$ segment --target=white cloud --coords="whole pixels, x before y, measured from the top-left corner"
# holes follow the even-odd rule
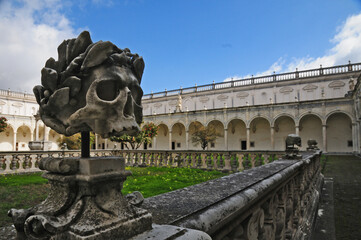
[[[3,1],[0,4],[0,30],[1,34],[0,43],[0,89],[10,89],[16,91],[23,91],[32,92],[33,86],[40,84],[40,72],[47,59],[51,57],[57,59],[57,46],[65,39],[73,38],[75,34],[70,22],[61,12],[64,1],[58,0],[49,0],[45,1],[35,0],[24,0],[19,2]]]
[[[255,76],[269,75],[273,73],[274,70],[276,73],[287,72],[291,72],[298,68],[298,70],[304,70],[308,69],[319,68],[321,64],[324,67],[347,64],[349,60],[352,62],[361,62],[361,13],[359,14],[348,17],[342,26],[338,27],[338,33],[330,41],[335,45],[330,49],[329,49],[325,55],[315,58],[307,56],[302,58],[295,58],[287,63],[283,58],[279,58],[268,70],[255,74]],[[237,76],[237,79],[243,78],[249,78],[250,74],[246,76]],[[224,80],[228,82],[231,78],[228,78]]]

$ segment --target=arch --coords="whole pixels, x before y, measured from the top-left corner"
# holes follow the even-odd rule
[[[353,152],[353,141],[352,143],[353,138],[352,133],[352,118],[346,113],[341,111],[337,111],[327,115],[326,121],[326,148],[327,152]]]
[[[13,151],[14,149],[14,129],[12,125],[10,124],[8,124],[7,128],[2,132],[0,134],[0,150],[3,151]]]
[[[332,111],[327,114],[326,113],[325,120],[326,125],[327,124],[328,119],[331,115],[339,113],[347,115],[352,123],[356,122],[355,121],[354,117],[349,113],[345,111],[339,110],[336,110]]]
[[[173,124],[171,130],[172,128],[172,149],[174,145],[174,149],[178,150],[182,150],[186,149],[186,129],[183,123],[180,122],[176,122],[178,123]]]
[[[322,120],[319,116],[315,114],[310,113],[308,114],[304,114],[300,119],[298,124],[299,128],[299,136],[301,137],[302,143],[301,150],[306,150],[308,146],[307,141],[311,139],[316,140],[318,144],[317,144],[320,149],[323,150],[323,146],[322,127]]]
[[[295,133],[295,121],[293,117],[288,114],[281,114],[275,119],[273,127],[274,127],[274,136],[275,150],[279,150],[284,151],[285,149],[285,141],[286,137],[290,134]]]
[[[227,142],[228,150],[246,150],[246,142],[247,138],[246,133],[246,124],[243,120],[235,118],[228,122],[227,127]]]
[[[169,129],[173,129],[174,125],[180,124],[184,126],[185,128],[186,126],[186,125],[183,121],[179,120],[170,125]]]
[[[32,135],[31,137],[32,132],[30,127],[24,124],[20,126],[19,126],[16,131],[16,143],[15,150],[23,151],[27,151],[30,150],[28,146],[29,141],[33,140],[32,139]]]
[[[167,125],[163,123],[160,123],[158,126],[158,134],[156,138],[156,149],[159,150],[168,150],[169,146],[169,129]]]
[[[30,131],[32,134],[33,132],[32,127],[28,124],[24,123],[23,124],[17,127],[15,132],[18,132],[19,129],[23,127],[27,127]]]
[[[250,145],[249,143],[250,149],[247,150],[265,150],[270,149],[272,148],[270,138],[271,140],[270,127],[270,123],[268,119],[260,116],[260,117],[253,118],[251,122],[249,123],[250,141]]]
[[[274,127],[274,125],[278,119],[282,118],[283,117],[288,117],[292,119],[294,123],[295,124],[296,124],[296,120],[294,116],[290,114],[286,113],[283,113],[279,114],[273,118],[273,120],[271,122],[271,126]]]
[[[255,116],[254,116],[251,118],[250,119],[246,124],[247,128],[250,128],[251,127],[251,123],[256,119],[263,118],[261,119],[265,119],[271,126],[271,120],[269,119],[270,118],[264,115],[257,115]]]
[[[215,142],[210,144],[208,147],[208,149],[213,150],[224,150],[225,148],[225,143],[224,124],[220,121],[215,119],[210,121],[207,124],[208,127],[213,126],[215,129],[218,136],[215,141]]]
[[[243,122],[245,123],[243,124],[246,124],[246,120],[242,118],[238,117],[235,117],[230,119],[225,123],[225,127],[226,125],[228,129],[228,127],[230,122],[232,122],[234,120],[239,120]]]
[[[300,122],[302,119],[303,118],[306,116],[310,115],[314,115],[315,117],[319,118],[322,124],[323,125],[324,125],[324,121],[325,121],[324,117],[317,113],[313,112],[305,112],[304,114],[303,112],[295,122],[296,126],[299,126]]]

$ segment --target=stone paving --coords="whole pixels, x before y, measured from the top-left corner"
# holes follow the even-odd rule
[[[350,155],[329,155],[327,159],[324,171],[325,178],[333,178],[333,187],[334,217],[336,237],[337,240],[352,240],[361,239],[361,158]]]

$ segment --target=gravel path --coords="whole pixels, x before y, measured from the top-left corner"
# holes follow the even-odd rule
[[[334,211],[336,234],[336,240],[356,240],[361,239],[361,158],[349,155],[328,156],[327,159],[324,174],[326,178],[333,178]]]

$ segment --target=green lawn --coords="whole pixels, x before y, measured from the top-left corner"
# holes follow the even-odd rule
[[[181,168],[161,168],[155,167],[139,168],[131,167],[126,169],[129,170],[133,173],[124,184],[122,192],[126,194],[136,191],[140,191],[145,198],[167,192],[182,188],[223,176],[227,174],[216,171],[205,171],[197,169]],[[7,211],[12,208],[28,208],[37,204],[44,200],[46,198],[49,185],[46,179],[41,178],[41,173],[35,173],[37,174],[15,175],[0,176],[0,227],[12,224],[11,223],[11,218],[7,216]]]

